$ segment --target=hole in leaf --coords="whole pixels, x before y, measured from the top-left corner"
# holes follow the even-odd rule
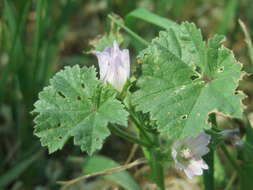
[[[181,118],[183,120],[187,119],[188,116],[186,115],[182,115]]]
[[[222,67],[218,69],[218,72],[224,72],[224,67]]]
[[[85,86],[83,82],[81,85],[82,88],[85,88]]]
[[[59,91],[58,93],[62,98],[66,98],[63,93]]]
[[[61,125],[61,123],[58,123],[57,126],[60,127]]]
[[[79,96],[77,96],[77,100],[81,100],[81,97]]]
[[[57,137],[60,139],[62,139],[62,136]]]
[[[235,91],[235,95],[239,94],[239,92],[237,91]]]
[[[192,81],[193,80],[200,78],[199,77],[198,75],[193,75],[190,77]]]
[[[200,74],[201,74],[201,68],[198,66],[196,66],[195,69],[196,72]]]

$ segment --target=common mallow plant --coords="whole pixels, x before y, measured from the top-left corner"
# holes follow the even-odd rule
[[[243,95],[237,91],[238,83],[242,76],[241,65],[236,61],[232,52],[221,44],[225,38],[217,34],[205,42],[200,31],[194,24],[186,22],[179,25],[174,25],[159,33],[159,36],[152,40],[137,56],[141,73],[132,73],[136,80],[131,80],[126,84],[130,74],[130,64],[129,49],[120,50],[118,42],[112,39],[113,34],[108,35],[109,39],[103,38],[103,44],[108,44],[102,49],[91,51],[98,57],[99,75],[95,67],[69,66],[60,71],[49,81],[49,85],[39,93],[39,100],[34,104],[35,124],[34,134],[40,138],[42,146],[47,146],[50,154],[63,148],[67,141],[73,139],[75,145],[80,146],[81,150],[88,153],[88,155],[98,154],[106,138],[112,133],[141,146],[144,152],[144,156],[150,166],[150,179],[157,185],[157,189],[164,190],[164,173],[170,172],[167,162],[175,163],[176,168],[183,171],[190,178],[201,175],[213,167],[209,161],[214,156],[210,152],[214,152],[219,143],[214,142],[219,138],[211,136],[217,132],[217,126],[215,118],[215,113],[222,113],[226,116],[241,118],[243,107],[241,103]],[[127,128],[130,123],[136,130],[129,132]],[[131,59],[136,60],[132,55]]]

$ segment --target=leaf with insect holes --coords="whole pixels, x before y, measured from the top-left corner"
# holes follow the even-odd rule
[[[191,135],[195,136],[204,129],[207,129],[211,126],[208,122],[208,114],[216,111],[236,117],[241,117],[243,107],[241,103],[243,95],[235,91],[242,76],[241,65],[236,61],[232,52],[221,45],[224,37],[217,35],[209,39],[207,44],[203,41],[201,33],[194,24],[185,22],[178,27],[173,27],[165,31],[160,32],[159,37],[154,39],[149,47],[141,52],[139,58],[142,65],[142,75],[137,84],[140,89],[134,93],[132,101],[136,105],[136,109],[145,113],[149,112],[152,120],[156,121],[157,129],[161,132],[167,133],[170,137],[182,137]]]
[[[39,93],[39,99],[35,104],[35,108],[33,113],[38,113],[34,121],[36,125],[34,132],[36,136],[40,137],[42,145],[48,147],[50,153],[62,148],[67,140],[71,137],[74,137],[74,144],[81,146],[82,151],[87,151],[89,155],[101,148],[104,140],[111,133],[107,127],[108,123],[113,123],[125,126],[127,126],[127,119],[128,113],[125,111],[123,106],[115,97],[118,92],[108,85],[104,85],[96,76],[96,72],[94,67],[89,68],[85,67],[73,66],[75,67],[65,67],[65,69],[57,73],[50,81],[50,85],[44,88],[42,92]]]

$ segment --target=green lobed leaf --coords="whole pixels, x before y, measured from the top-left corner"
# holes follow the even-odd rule
[[[173,27],[165,31],[160,32],[159,37],[153,40],[150,46],[139,55],[143,73],[137,84],[140,89],[133,94],[133,102],[136,106],[136,109],[145,113],[149,112],[152,120],[156,121],[158,130],[167,134],[172,137],[182,137],[190,135],[196,135],[201,131],[210,127],[208,120],[209,113],[218,111],[236,117],[241,117],[243,107],[241,103],[242,95],[235,92],[238,85],[238,81],[242,76],[241,65],[237,63],[232,52],[221,45],[224,37],[217,35],[209,39],[207,44],[203,41],[201,33],[194,24],[185,22],[178,27]]]
[[[107,127],[108,123],[114,123],[125,126],[127,125],[127,118],[128,114],[124,109],[123,105],[115,98],[117,92],[108,85],[103,85],[103,83],[96,78],[96,72],[94,67],[89,68],[85,67],[73,66],[75,67],[65,67],[65,69],[57,73],[50,81],[50,85],[44,88],[43,91],[39,93],[39,99],[35,104],[35,108],[33,112],[38,114],[34,120],[36,124],[34,134],[41,138],[41,142],[43,146],[48,146],[49,152],[51,153],[63,147],[65,143],[70,137],[74,137],[74,144],[80,145],[82,151],[87,151],[89,155],[101,148],[104,140],[111,133]]]

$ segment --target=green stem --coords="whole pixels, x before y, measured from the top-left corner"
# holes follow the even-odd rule
[[[159,149],[155,148],[149,150],[150,154],[150,165],[152,178],[156,184],[157,186],[157,190],[165,190],[164,178],[164,174],[163,167],[161,161],[161,154]],[[154,138],[155,144],[159,144],[159,140],[157,135],[154,135]]]
[[[214,150],[210,148],[210,150],[208,154],[203,157],[205,161],[209,167],[209,169],[208,170],[204,170],[203,177],[204,182],[205,190],[214,190]],[[214,128],[217,127],[216,115],[214,113],[210,115],[210,122],[212,123],[212,127]]]
[[[130,114],[130,118],[133,122],[135,125],[139,130],[141,134],[145,139],[147,142],[152,144],[152,141],[147,133],[138,120],[135,116],[133,112],[129,110]]]
[[[149,42],[148,42],[144,39],[138,35],[130,29],[121,23],[111,15],[108,15],[109,19],[111,19],[111,20],[122,28],[133,37],[141,43],[146,46],[150,45],[149,44]]]
[[[212,148],[208,154],[204,156],[204,159],[208,166],[209,166],[208,170],[204,170],[204,174],[203,174],[205,190],[214,190],[214,150],[213,152]]]
[[[151,176],[153,180],[156,184],[157,186],[157,190],[165,190],[164,177],[164,173],[163,166],[161,162],[162,158],[162,155],[160,149],[159,150],[160,146],[159,138],[158,134],[151,134],[149,135],[141,123],[134,110],[131,106],[125,106],[128,107],[128,111],[130,114],[130,118],[138,129],[139,129],[139,135],[141,139],[142,140],[146,143],[153,145],[151,146],[153,147],[149,148],[142,147],[143,152],[145,157],[149,162],[151,172]]]
[[[109,124],[109,129],[115,134],[125,139],[134,143],[138,144],[147,148],[151,148],[152,146],[152,144],[149,144],[142,140],[137,138],[138,137],[133,136],[119,128],[119,127],[116,126],[111,124],[110,126]]]
[[[230,163],[233,168],[237,171],[239,172],[237,173],[240,173],[240,169],[233,157],[232,157],[224,144],[223,144],[220,146],[224,154]]]

